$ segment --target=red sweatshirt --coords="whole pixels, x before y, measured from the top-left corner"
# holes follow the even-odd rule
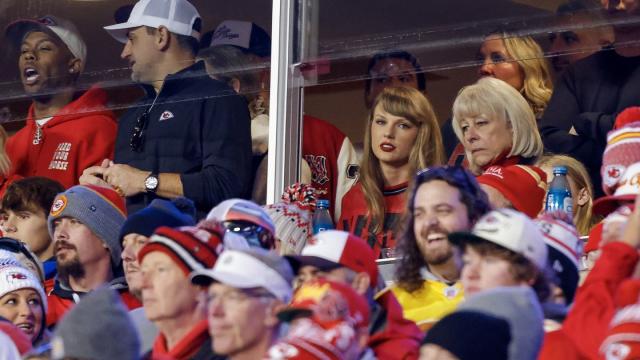
[[[375,299],[379,307],[376,317],[376,308],[374,310],[371,323],[373,327],[369,339],[368,345],[374,352],[378,359],[399,360],[409,360],[418,359],[420,344],[424,335],[413,321],[408,320],[403,317],[402,309],[394,295],[390,290],[386,290]]]
[[[166,344],[166,339],[162,333],[159,334],[155,341],[150,355],[150,359],[165,358],[170,358],[178,360],[189,360],[201,350],[201,348],[210,338],[208,331],[208,321],[205,319],[197,324],[171,349],[167,349]],[[213,354],[210,350],[209,354]]]
[[[373,232],[375,225],[370,217],[361,183],[357,182],[344,197],[342,203],[342,212],[340,219],[336,225],[336,229],[347,231],[360,237],[368,243],[373,249],[378,259],[381,254],[381,249],[386,248],[395,248],[396,231],[401,218],[406,209],[406,190],[409,183],[405,183],[390,187],[385,187],[383,191],[385,211],[384,218],[384,222],[381,231]]]
[[[619,242],[612,242],[602,247],[602,254],[583,284],[577,291],[573,306],[563,324],[561,335],[554,334],[552,339],[545,339],[539,359],[572,359],[565,357],[557,357],[561,354],[574,353],[574,358],[598,358],[599,348],[605,338],[610,322],[616,311],[615,295],[619,286],[623,281],[631,276],[639,259],[638,251],[625,243]]]
[[[76,185],[84,169],[100,163],[105,158],[113,158],[114,143],[117,130],[117,125],[114,114],[105,107],[107,96],[104,91],[94,86],[63,108],[41,128],[41,138],[36,140],[36,135],[38,126],[34,118],[34,105],[29,110],[26,125],[8,140],[6,147],[7,152],[12,162],[14,173],[25,177],[34,176],[44,176],[58,181],[66,188]]]

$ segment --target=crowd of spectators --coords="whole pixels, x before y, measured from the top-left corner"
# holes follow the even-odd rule
[[[266,31],[252,22],[227,20],[205,35],[199,11],[186,0],[143,0],[117,11],[116,24],[103,27],[123,48],[121,56],[131,66],[131,78],[145,94],[119,118],[106,107],[107,95],[99,83],[83,91],[76,87],[89,50],[72,22],[54,16],[17,20],[4,31],[15,51],[23,88],[32,101],[25,126],[10,137],[0,127],[0,359],[348,359],[640,359],[640,129],[640,91],[635,82],[639,64],[640,6],[636,0],[602,1],[604,12],[598,19],[617,19],[611,26],[589,32],[573,28],[551,36],[554,69],[561,72],[554,85],[545,54],[533,38],[502,28],[486,35],[478,51],[478,79],[461,89],[451,104],[451,118],[440,124],[425,90],[426,77],[416,57],[403,50],[386,51],[371,57],[363,94],[368,111],[360,160],[350,139],[326,121],[305,115],[302,120],[302,182],[290,185],[275,204],[265,204],[268,123],[270,39]],[[566,168],[570,211],[548,211],[544,202],[558,166]],[[319,200],[327,201],[336,229],[314,233],[313,215]],[[574,0],[558,9],[558,23],[596,16]],[[391,263],[394,274],[381,271]]]

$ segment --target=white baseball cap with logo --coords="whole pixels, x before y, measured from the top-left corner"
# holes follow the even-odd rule
[[[127,21],[123,23],[106,26],[103,28],[117,40],[122,43],[127,43],[127,34],[130,29],[145,26],[156,28],[164,25],[171,33],[193,37],[200,41],[201,33],[201,17],[197,10],[192,4],[185,0],[140,0],[135,4]]]
[[[482,241],[487,241],[503,247],[514,252],[522,255],[531,261],[540,269],[546,268],[548,252],[543,235],[537,225],[526,215],[520,212],[510,209],[494,210],[485,215],[476,223],[471,232],[455,232],[448,235],[449,240],[457,244]]]
[[[190,276],[192,283],[199,285],[207,285],[214,281],[239,289],[263,288],[280,300],[287,304],[292,298],[292,284],[287,278],[293,279],[293,272],[285,259],[275,254],[259,249],[246,250],[248,251],[228,250],[223,251],[212,269],[204,269],[193,272]],[[263,261],[268,259],[269,264]]]

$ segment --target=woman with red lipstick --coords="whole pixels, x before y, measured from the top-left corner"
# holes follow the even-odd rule
[[[543,152],[543,144],[537,128],[535,115],[524,97],[510,85],[503,81],[489,77],[485,77],[479,80],[476,84],[463,88],[456,99],[453,106],[453,127],[456,135],[464,147],[470,170],[478,176],[489,167],[495,165],[504,166],[520,164],[525,165],[532,165]]]
[[[444,163],[444,152],[438,122],[429,100],[420,92],[412,88],[394,87],[383,90],[374,101],[365,132],[363,158],[361,163],[359,180],[344,197],[342,203],[342,212],[336,228],[348,231],[363,238],[374,250],[377,257],[389,257],[395,245],[397,226],[406,206],[406,191],[409,181],[417,170]]]

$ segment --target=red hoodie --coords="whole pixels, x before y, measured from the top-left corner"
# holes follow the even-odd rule
[[[375,300],[379,307],[372,312],[372,316],[370,334],[368,345],[374,352],[378,359],[393,360],[403,360],[418,359],[420,344],[424,335],[413,321],[408,320],[403,317],[402,308],[391,291],[385,290]]]
[[[36,132],[38,126],[34,118],[34,104],[29,109],[26,125],[8,140],[6,147],[7,152],[12,162],[14,173],[25,177],[34,176],[44,176],[58,181],[66,188],[76,185],[84,169],[100,163],[105,158],[113,158],[114,143],[117,130],[117,125],[114,114],[105,107],[107,99],[106,92],[94,86],[88,90],[78,98],[65,106],[41,128],[42,136],[38,144],[34,144]]]
[[[545,340],[539,358],[544,360],[548,359],[595,358],[599,358],[599,347],[606,337],[610,322],[617,309],[615,301],[615,294],[620,284],[632,275],[639,258],[638,251],[626,243],[618,242],[613,242],[603,246],[601,255],[582,286],[577,291],[573,306],[566,318],[560,331],[564,334],[549,333],[553,337]],[[571,357],[558,357],[562,354],[571,354],[575,354]]]
[[[201,347],[204,345],[208,346],[210,351],[210,344],[206,345],[210,337],[208,331],[208,322],[206,319],[201,321],[197,324],[171,349],[167,349],[166,339],[162,333],[159,334],[155,341],[149,359],[170,358],[178,360],[189,360],[201,351]],[[208,351],[212,358],[213,358],[212,352]]]

